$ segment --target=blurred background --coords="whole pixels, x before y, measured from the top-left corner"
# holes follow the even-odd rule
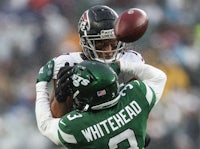
[[[127,48],[135,50],[141,53],[147,63],[151,64],[160,68],[165,71],[168,77],[167,85],[163,96],[160,103],[154,109],[149,118],[148,127],[147,131],[151,137],[151,142],[148,149],[195,149],[200,148],[200,17],[199,13],[200,7],[200,1],[196,0],[121,0],[21,0],[1,0],[0,3],[0,100],[0,149],[53,149],[58,148],[47,139],[40,134],[36,125],[34,109],[35,95],[35,82],[40,67],[45,64],[48,60],[65,52],[77,51],[81,51],[77,30],[77,23],[82,13],[91,6],[99,4],[104,4],[110,6],[119,13],[128,8],[136,7],[145,10],[149,17],[149,26],[143,37],[136,42],[128,44]]]

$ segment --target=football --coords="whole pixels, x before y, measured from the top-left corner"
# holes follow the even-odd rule
[[[115,23],[114,31],[116,36],[117,40],[125,42],[133,42],[137,40],[143,36],[148,26],[148,24],[149,20],[147,15],[146,12],[140,9],[136,8],[130,8],[121,13]]]

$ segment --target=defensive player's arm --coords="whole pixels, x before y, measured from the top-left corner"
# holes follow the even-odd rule
[[[146,85],[150,86],[154,91],[156,96],[156,104],[159,101],[163,93],[164,88],[166,83],[167,78],[165,73],[161,70],[150,65],[146,64],[136,63],[134,64],[130,62],[124,61],[120,61],[120,69],[122,72],[129,73],[135,76],[137,76],[138,79],[143,81]]]
[[[47,87],[47,82],[40,82],[36,84],[36,98],[35,109],[37,125],[40,132],[40,133],[48,138],[53,142],[58,145],[61,144],[59,140],[57,132],[58,132],[58,125],[60,118],[53,118],[50,110],[50,106],[49,95]]]
[[[53,75],[54,64],[54,60],[50,60],[49,62],[42,67],[41,68],[38,74],[36,85],[36,92],[35,111],[37,124],[38,128],[42,135],[46,136],[47,137],[56,144],[60,144],[57,133],[58,129],[58,123],[59,119],[55,118],[53,118],[50,109],[50,104],[49,97],[48,84],[51,80]]]
[[[72,66],[73,62],[72,59],[80,60],[80,57],[78,57],[79,54],[77,53],[76,55],[78,56],[71,58],[71,55],[69,54],[62,55],[58,57],[54,60],[55,62],[54,72],[53,75],[54,85],[53,90],[51,96],[51,102],[50,106],[51,112],[54,118],[59,118],[61,117],[67,113],[71,111],[72,103],[71,98],[69,97],[65,97],[67,98],[62,101],[64,102],[60,102],[56,99],[55,92],[55,91],[57,87],[58,73],[60,72],[61,68],[65,66],[66,62],[70,62]],[[66,90],[65,88],[64,90]]]
[[[51,102],[50,106],[51,112],[54,118],[59,118],[66,114],[70,112],[72,107],[72,99],[68,96],[65,102],[58,102],[55,96],[55,91],[54,89],[53,91],[51,96],[52,100],[51,98]],[[54,88],[55,89],[57,84],[57,80],[54,80]]]

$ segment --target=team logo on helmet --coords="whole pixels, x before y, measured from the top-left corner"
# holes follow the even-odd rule
[[[90,80],[84,78],[78,75],[74,74],[72,77],[73,82],[72,82],[75,87],[79,87],[80,85],[85,86],[89,85],[90,81]]]
[[[90,21],[88,15],[88,10],[85,12],[84,12],[80,19],[79,24],[79,30],[83,31],[83,32],[87,30],[87,31],[90,30]]]

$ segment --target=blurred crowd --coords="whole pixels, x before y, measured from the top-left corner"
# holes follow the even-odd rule
[[[0,94],[0,149],[49,149],[58,148],[40,134],[36,126],[34,109],[35,93],[35,83],[39,68],[52,58],[66,52],[77,51],[81,51],[77,30],[77,25],[79,18],[84,11],[93,5],[102,4],[110,6],[119,13],[128,8],[136,7],[145,10],[149,18],[149,25],[147,30],[143,37],[136,42],[127,44],[127,48],[133,49],[141,53],[147,63],[158,67],[166,72],[168,79],[164,95],[149,117],[148,127],[147,131],[151,137],[151,143],[148,149],[195,149],[200,148],[200,63],[200,17],[199,13],[200,5],[200,1],[196,0],[141,0],[137,1],[131,0],[86,0],[82,1],[78,0],[0,0]]]

